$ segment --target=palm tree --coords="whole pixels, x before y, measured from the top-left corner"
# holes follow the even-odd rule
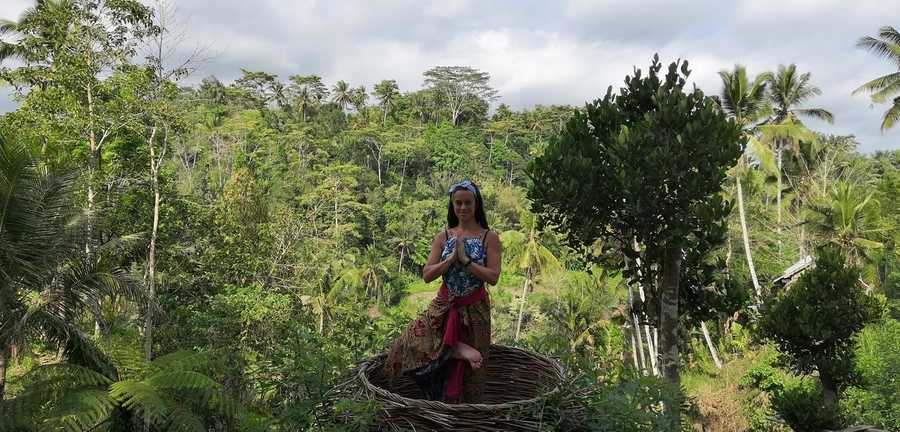
[[[798,74],[795,63],[788,66],[780,65],[777,72],[769,81],[769,94],[774,114],[769,123],[776,126],[784,126],[773,139],[775,156],[777,168],[777,229],[780,235],[782,219],[782,174],[783,164],[782,151],[785,143],[790,143],[795,157],[802,159],[799,143],[802,137],[792,133],[797,130],[807,136],[805,132],[806,128],[796,121],[796,117],[807,117],[819,119],[833,124],[833,114],[823,108],[799,108],[799,106],[815,96],[821,95],[822,90],[810,83],[811,73]]]
[[[879,29],[879,39],[868,36],[863,37],[857,42],[857,46],[865,49],[880,57],[884,57],[897,66],[898,71],[887,74],[866,83],[854,90],[853,94],[864,92],[872,93],[871,98],[874,103],[883,103],[893,96],[893,104],[884,114],[881,130],[885,131],[893,127],[900,118],[900,32],[890,26],[884,26]]]
[[[83,239],[86,234],[84,218],[71,204],[70,198],[75,190],[75,177],[70,175],[56,175],[37,165],[23,147],[11,145],[0,136],[0,308],[5,312],[0,319],[0,401],[4,393],[6,365],[14,348],[24,346],[31,338],[40,338],[57,344],[65,354],[85,360],[90,367],[101,368],[103,363],[92,344],[76,325],[82,313],[104,297],[115,295],[135,298],[140,294],[124,282],[125,278],[111,258],[120,246],[134,243],[135,237],[124,238],[101,245],[89,255],[83,248]]]
[[[526,303],[528,288],[534,279],[560,268],[560,263],[553,253],[540,242],[539,234],[535,229],[533,221],[531,230],[527,235],[519,231],[505,231],[501,236],[505,251],[504,256],[512,268],[521,270],[525,273],[525,278],[514,340],[518,340],[520,334],[524,308]]]
[[[347,82],[340,80],[334,86],[332,90],[332,100],[341,110],[345,110],[347,106],[351,105],[353,99],[352,97],[353,91]]]
[[[780,65],[776,74],[770,77],[769,84],[770,96],[774,113],[774,122],[780,122],[792,113],[796,116],[801,116],[819,119],[833,124],[833,114],[823,108],[797,108],[813,97],[822,94],[821,89],[810,84],[811,75],[809,72],[798,75],[795,63],[788,66]]]
[[[382,126],[384,127],[389,112],[392,107],[395,100],[399,95],[399,89],[395,80],[383,80],[375,86],[374,92],[380,103],[383,113],[383,117]]]
[[[314,102],[308,87],[303,87],[298,90],[294,96],[293,100],[294,100],[293,104],[301,113],[301,117],[304,122],[307,120],[307,115],[310,109]]]
[[[363,117],[363,121],[367,123],[367,114],[365,108],[369,97],[365,86],[361,86],[351,90],[351,103],[356,111]]]
[[[824,238],[826,242],[837,245],[846,253],[848,264],[856,266],[862,264],[862,259],[869,257],[872,252],[883,249],[885,245],[878,240],[881,234],[888,229],[879,224],[879,202],[873,198],[873,193],[867,193],[858,190],[852,183],[845,181],[840,181],[832,189],[829,195],[816,204],[812,206],[809,219],[813,229],[819,232]]]
[[[764,116],[769,109],[767,102],[766,86],[773,78],[771,73],[767,72],[760,74],[750,83],[744,66],[736,65],[733,71],[719,71],[723,84],[719,103],[722,109],[741,126],[747,139],[756,141],[754,135],[754,123]],[[741,177],[747,165],[747,147],[740,158],[734,174],[740,221],[745,254],[751,278],[757,298],[761,298],[761,291],[752,257],[745,213]]]

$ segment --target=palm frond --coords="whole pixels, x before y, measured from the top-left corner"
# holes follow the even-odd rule
[[[165,430],[175,432],[206,432],[208,429],[199,416],[187,410],[179,408],[172,411],[165,426]]]
[[[134,411],[140,415],[149,418],[152,423],[157,424],[166,422],[169,415],[173,410],[172,402],[159,393],[157,388],[146,382],[130,380],[114,382],[109,388],[109,395],[120,404],[123,408]]]
[[[774,152],[771,147],[768,146],[759,141],[755,136],[748,137],[748,147],[753,158],[758,161],[761,169],[766,173],[772,174],[777,172],[777,165]]]
[[[195,371],[207,369],[212,364],[214,360],[212,355],[208,353],[184,350],[171,353],[155,358],[151,363],[151,368],[155,371]]]
[[[874,93],[892,85],[900,81],[900,72],[894,72],[874,79],[862,85],[853,91],[852,94],[855,95],[864,92]]]
[[[900,102],[900,98],[896,98],[893,105],[886,111],[883,117],[883,121],[881,127],[882,132],[892,128],[900,119]]]
[[[93,429],[99,424],[105,421],[116,406],[115,401],[111,399],[106,389],[82,389],[67,394],[55,402],[42,419],[43,426],[50,430],[84,431]]]
[[[818,108],[812,108],[808,109],[796,109],[797,114],[804,116],[818,119],[830,123],[834,123],[834,118],[832,113],[824,109]]]
[[[867,36],[862,38],[857,42],[857,46],[875,54],[876,56],[887,58],[897,62],[900,57],[900,42],[892,42],[878,39]]]
[[[871,98],[874,102],[879,103],[883,102],[891,98],[900,93],[900,79],[895,80],[895,81],[888,84],[883,88],[876,92],[871,95]]]

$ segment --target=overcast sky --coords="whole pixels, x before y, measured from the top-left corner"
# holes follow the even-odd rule
[[[799,70],[812,72],[812,82],[824,92],[808,105],[829,109],[835,116],[834,126],[811,120],[807,123],[816,130],[856,136],[863,152],[900,148],[900,127],[882,134],[879,127],[886,104],[872,106],[866,95],[850,96],[851,91],[866,81],[897,70],[897,66],[855,47],[860,36],[873,35],[884,25],[900,26],[900,0],[758,0],[748,1],[692,0],[510,0],[506,1],[454,0],[323,1],[311,0],[174,0],[178,15],[187,22],[186,50],[197,44],[210,48],[211,57],[192,80],[213,74],[227,83],[240,75],[240,67],[274,73],[285,79],[290,74],[318,74],[330,85],[340,79],[369,88],[382,79],[397,79],[402,92],[421,88],[423,71],[437,65],[466,65],[489,72],[503,102],[517,109],[542,104],[570,104],[579,106],[604,94],[608,86],[619,87],[635,65],[645,69],[654,52],[666,63],[681,58],[690,60],[693,81],[710,95],[721,90],[717,72],[741,63],[754,75],[765,70],[775,70],[779,64],[797,63]],[[15,19],[34,0],[0,0],[0,18]],[[0,96],[0,112],[15,107],[6,92]]]

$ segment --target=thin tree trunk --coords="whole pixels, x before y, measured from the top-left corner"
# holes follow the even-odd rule
[[[524,307],[526,302],[527,289],[530,282],[530,276],[526,273],[526,278],[523,287],[522,300],[519,311],[515,335],[514,340],[518,341],[520,333],[523,316]]]
[[[318,329],[320,335],[324,335],[324,325],[326,309],[325,303],[326,299],[326,295],[324,291],[324,287],[320,287],[320,292],[321,296],[320,301],[320,313]]]
[[[802,260],[806,255],[806,249],[805,245],[806,239],[805,227],[801,224],[799,228],[800,231],[799,236],[799,256]]]
[[[640,354],[640,366],[639,370],[648,375],[652,373],[652,371],[649,367],[644,350],[641,334],[641,326],[634,311],[633,300],[633,294],[631,286],[628,284],[628,297],[629,315],[633,325],[634,335],[631,337],[637,339],[637,344],[635,348],[636,352]]]
[[[632,326],[630,333],[630,337],[632,349],[632,355],[633,365],[635,370],[643,372],[643,368],[642,365],[639,365],[638,358],[638,346],[636,340],[635,334],[639,331],[636,327]]]
[[[5,392],[5,388],[7,369],[8,368],[9,354],[8,356],[9,351],[8,347],[2,346],[0,349],[0,401],[4,401]]]
[[[402,196],[402,191],[405,177],[405,173],[407,164],[408,156],[408,152],[404,157],[404,161],[402,170],[401,174],[401,178],[398,192],[398,196]]]
[[[88,106],[88,121],[89,147],[88,174],[87,195],[88,217],[86,225],[86,230],[87,236],[85,246],[85,251],[89,256],[92,252],[93,230],[93,225],[95,197],[94,185],[99,167],[98,159],[99,155],[96,134],[94,128],[94,110],[92,84],[86,85],[86,95]]]
[[[717,354],[716,348],[712,342],[708,329],[705,322],[701,322],[701,329],[703,333],[707,345],[714,362],[717,369],[722,369],[722,364]]]
[[[752,257],[749,237],[743,200],[742,188],[740,178],[737,178],[736,181],[739,216],[742,232],[742,236],[744,247],[745,256],[747,261],[749,271],[757,299],[761,299],[761,290],[756,273],[754,263]]]
[[[776,200],[777,212],[777,217],[776,230],[778,238],[777,242],[779,250],[779,255],[781,255],[782,249],[781,227],[782,223],[782,174],[783,156],[779,139],[776,146],[777,150],[776,156],[777,162],[777,196]]]
[[[732,239],[730,227],[726,232],[726,251],[725,264],[724,262],[726,272],[730,272],[733,253]]]
[[[398,276],[402,274],[402,269],[404,256],[405,248],[401,245],[400,252],[400,256],[398,270]]]
[[[150,155],[150,165],[151,183],[154,197],[153,214],[148,256],[148,279],[147,283],[148,291],[147,305],[145,313],[144,331],[145,343],[145,360],[149,363],[153,358],[153,310],[155,306],[156,294],[156,245],[158,236],[159,218],[159,213],[161,201],[161,196],[159,186],[159,164],[161,161],[161,157],[157,160],[155,139],[158,131],[158,127],[153,125],[148,143]]]
[[[651,327],[648,323],[643,325],[646,336],[650,368],[653,376],[659,376],[660,374],[658,362],[659,357],[658,352],[658,346],[654,338],[651,333]],[[645,293],[642,284],[638,282],[637,286],[639,296],[643,304],[645,301]],[[642,278],[641,266],[641,262],[640,258],[636,258],[635,262],[637,266],[637,271],[639,278]],[[633,242],[633,247],[638,250],[638,244],[635,239]],[[656,330],[654,327],[653,331],[655,334]]]
[[[662,366],[663,376],[675,384],[680,384],[679,366],[678,333],[678,313],[679,285],[680,267],[682,258],[680,249],[669,246],[664,251],[665,255],[662,272],[662,284],[660,308],[660,349],[662,356]]]

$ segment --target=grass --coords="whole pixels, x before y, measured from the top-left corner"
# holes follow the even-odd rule
[[[753,390],[740,388],[740,381],[747,371],[774,350],[769,346],[763,346],[746,352],[744,356],[731,359],[724,364],[721,370],[701,365],[682,373],[682,384],[689,396],[695,399],[701,416],[694,430],[725,431],[756,431],[761,430],[780,431],[778,425],[770,424],[763,425],[759,423],[768,403],[764,396]]]

